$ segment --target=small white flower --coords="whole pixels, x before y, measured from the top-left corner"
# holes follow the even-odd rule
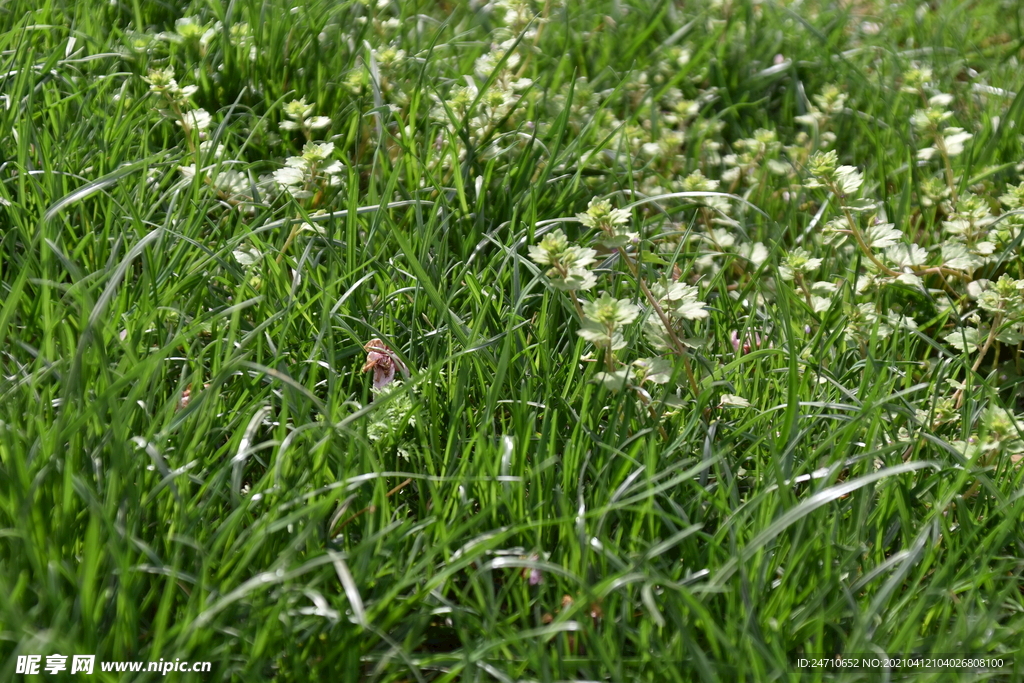
[[[720,401],[720,405],[724,407],[726,406],[735,407],[741,407],[743,408],[750,407],[750,402],[746,399],[737,395],[727,394],[722,394]]]
[[[196,17],[185,17],[175,20],[175,31],[182,39],[196,39],[200,38],[206,29],[198,20]]]
[[[333,153],[334,147],[334,143],[330,142],[307,142],[303,148],[302,157],[308,161],[321,161],[327,159]]]
[[[306,103],[305,97],[297,100],[293,100],[284,106],[284,111],[285,115],[294,120],[301,120],[311,115],[314,107],[313,103]]]
[[[324,116],[316,116],[310,118],[305,121],[306,125],[312,130],[318,130],[330,126],[332,121],[330,117]]]
[[[963,131],[963,129],[951,127],[944,130],[943,133],[946,151],[949,156],[956,156],[963,152],[965,142],[973,138],[972,134]]]
[[[303,184],[304,178],[304,174],[300,169],[290,166],[285,167],[274,171],[273,176],[276,183],[284,188],[291,186]]]
[[[227,195],[234,197],[248,195],[250,190],[249,181],[247,174],[237,170],[227,169],[219,172],[213,181],[214,187]]]
[[[788,280],[792,280],[797,273],[810,273],[816,271],[820,266],[823,259],[819,258],[811,258],[810,253],[800,247],[796,247],[787,255],[783,263],[780,267],[780,274],[783,279]]]
[[[262,254],[252,246],[242,246],[231,253],[235,259],[241,266],[246,267],[252,266],[254,264],[262,257]]]
[[[207,130],[212,123],[212,116],[202,108],[184,112],[183,119],[178,123],[190,131],[195,130],[201,132]]]
[[[587,319],[603,325],[610,325],[615,326],[626,325],[634,321],[640,313],[640,308],[627,299],[615,299],[606,292],[597,300],[584,304],[583,309]]]
[[[857,191],[861,186],[863,182],[863,177],[856,167],[850,166],[840,166],[836,171],[837,185],[842,192],[849,195]]]
[[[218,160],[223,158],[225,151],[225,146],[222,144],[218,144],[214,149],[212,140],[207,140],[200,143],[199,148],[200,154],[204,156],[210,154],[212,148],[212,158]]]

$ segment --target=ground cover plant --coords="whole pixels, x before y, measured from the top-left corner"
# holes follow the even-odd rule
[[[181,680],[565,681],[881,680],[886,671],[800,671],[798,658],[846,653],[1002,656],[1003,669],[915,672],[913,680],[1021,680],[1024,623],[1021,345],[1024,340],[1024,112],[1021,11],[1016,2],[621,2],[616,0],[103,2],[7,1],[0,12],[0,678],[14,680],[19,655],[95,654],[99,660],[211,661],[210,674],[170,673]],[[95,672],[96,680],[157,680],[160,674]]]

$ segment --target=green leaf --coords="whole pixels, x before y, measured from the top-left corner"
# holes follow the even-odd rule
[[[987,331],[983,332],[974,327],[965,327],[952,331],[943,337],[950,344],[962,352],[972,353],[976,352],[987,335]]]

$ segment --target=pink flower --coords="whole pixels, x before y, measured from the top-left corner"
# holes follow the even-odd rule
[[[529,577],[529,585],[540,585],[543,581],[543,576],[541,570],[535,568],[530,570]]]
[[[395,380],[396,367],[404,376],[408,377],[409,371],[402,361],[378,338],[374,338],[363,347],[367,354],[367,360],[362,368],[362,372],[373,370],[373,389],[379,391]]]
[[[743,342],[742,347],[743,353],[749,353],[753,349],[759,348],[763,341],[759,334],[755,333],[748,333]],[[733,330],[730,334],[730,340],[736,353],[740,352],[740,340],[737,331]]]

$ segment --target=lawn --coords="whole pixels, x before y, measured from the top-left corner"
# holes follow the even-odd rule
[[[1024,259],[1024,8],[1011,1],[894,3],[744,0],[307,0],[7,0],[0,16],[0,680],[82,680],[82,673],[46,668],[49,656],[95,655],[97,681],[727,681],[1024,680]],[[799,661],[849,657],[996,659],[999,663],[818,669]],[[209,673],[101,670],[101,662],[210,662]]]

